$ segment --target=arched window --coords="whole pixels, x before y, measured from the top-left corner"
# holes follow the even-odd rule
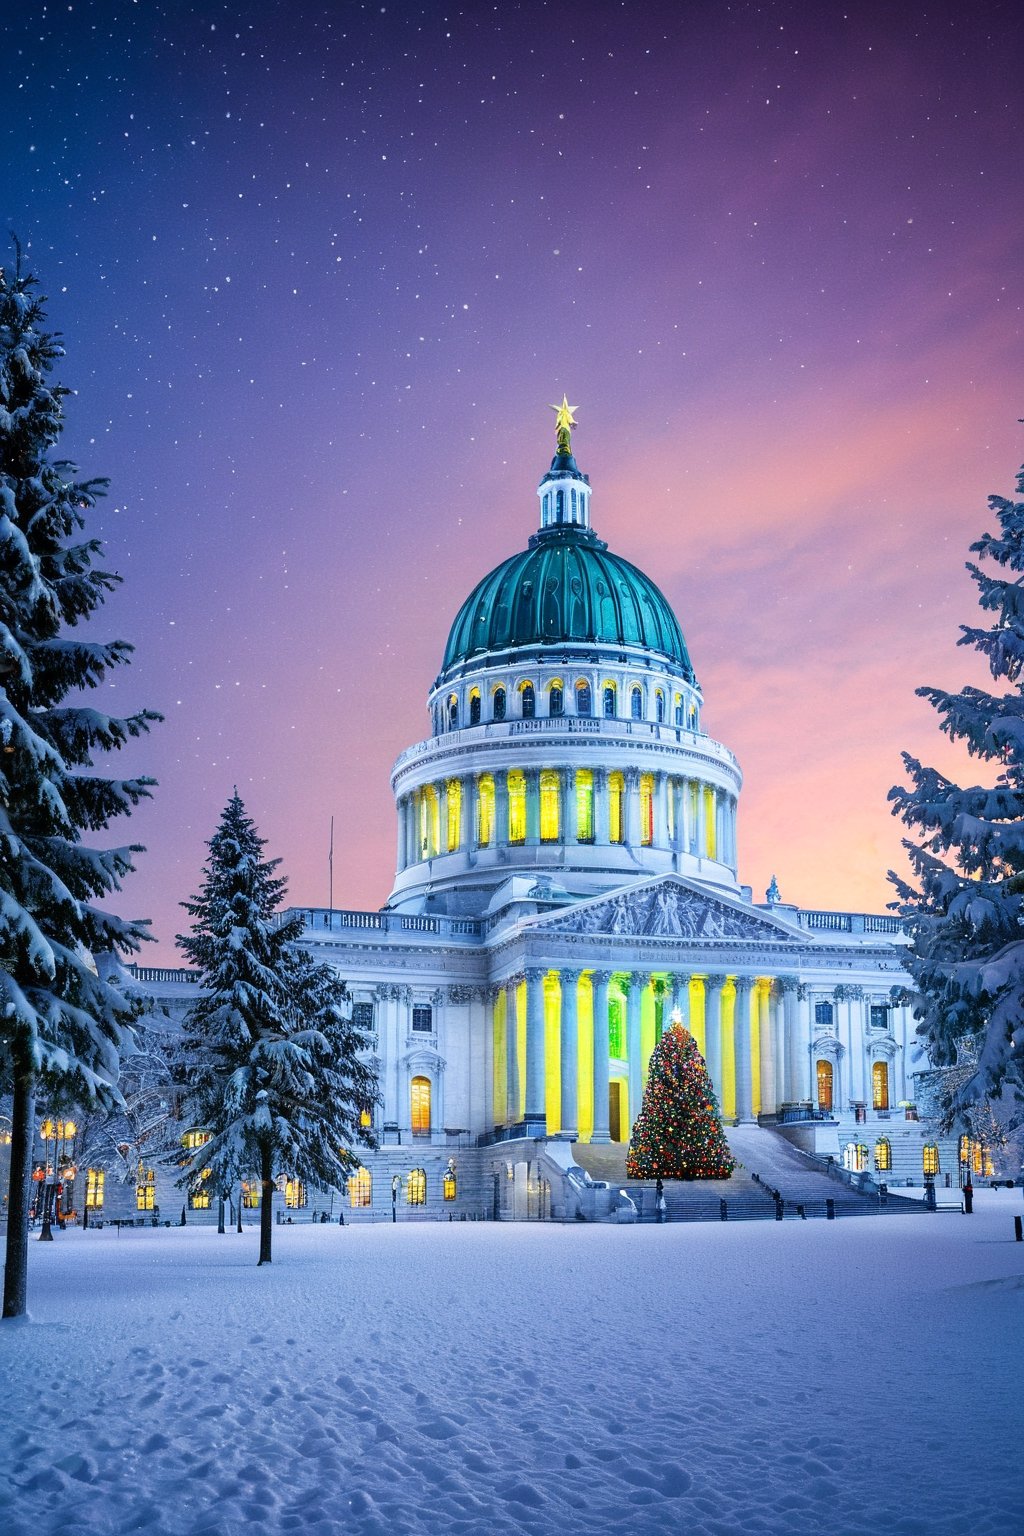
[[[494,837],[494,782],[492,774],[480,775],[477,788],[476,825],[476,842],[478,847],[487,847],[492,844]]]
[[[936,1175],[940,1172],[939,1151],[937,1144],[926,1144],[922,1150],[922,1164],[924,1175]]]
[[[564,520],[564,508],[565,502],[563,489],[559,489],[556,493],[556,507],[557,517],[559,521]]]
[[[653,774],[641,774],[640,783],[640,798],[641,842],[643,846],[652,846],[654,839],[654,785]]]
[[[876,1170],[881,1172],[890,1171],[892,1166],[891,1145],[888,1139],[882,1138],[875,1142],[874,1155],[874,1165]]]
[[[576,712],[578,716],[589,717],[592,713],[592,696],[590,684],[584,680],[576,683],[575,691],[576,699]]]
[[[579,769],[576,773],[576,817],[577,841],[581,843],[592,843],[594,839],[593,804],[593,771],[586,769]]]
[[[372,1175],[369,1169],[365,1167],[359,1167],[348,1179],[348,1194],[351,1208],[369,1208],[372,1204]]]
[[[684,708],[682,694],[676,693],[674,703],[674,722],[677,727],[682,727],[684,723]]]
[[[410,1088],[411,1118],[411,1128],[414,1135],[425,1135],[430,1133],[431,1125],[431,1083],[427,1077],[419,1075],[412,1078]]]
[[[623,805],[624,785],[624,777],[621,771],[609,772],[607,789],[609,828],[609,842],[613,844],[622,844],[624,840]]]
[[[457,1193],[457,1177],[454,1169],[450,1165],[443,1175],[443,1197],[445,1202],[455,1202]]]
[[[641,720],[643,717],[643,695],[640,686],[634,686],[630,695],[630,712],[632,720]]]
[[[665,697],[663,691],[658,689],[655,696],[656,719],[658,723],[663,723],[665,719]]]
[[[862,1144],[847,1143],[843,1150],[843,1166],[847,1171],[856,1172],[863,1172],[868,1170],[868,1149],[866,1145]]]
[[[872,1102],[874,1110],[888,1110],[889,1104],[888,1072],[887,1064],[883,1059],[873,1062],[872,1069]]]
[[[420,793],[420,835],[421,857],[426,858],[434,857],[440,850],[440,818],[438,797],[434,785],[428,785],[423,787]]]
[[[86,1179],[85,1207],[92,1210],[102,1209],[104,1202],[105,1171],[100,1169],[88,1168]]]
[[[426,1177],[425,1170],[421,1168],[409,1170],[406,1183],[406,1194],[408,1206],[424,1206],[426,1202]]]
[[[539,786],[540,808],[540,840],[545,843],[558,842],[560,835],[560,774],[554,770],[544,770],[540,773]]]
[[[526,834],[526,793],[525,774],[520,770],[510,770],[507,777],[508,823],[508,835],[507,839],[510,844],[521,844],[525,842]]]
[[[469,706],[469,722],[471,726],[479,725],[481,718],[481,698],[478,689],[473,689],[470,695]]]
[[[447,851],[452,852],[457,851],[460,845],[462,788],[460,779],[452,779],[447,782],[447,816],[446,839]]]
[[[605,684],[603,691],[603,714],[605,718],[614,718],[617,712],[616,703],[616,688],[614,684]]]
[[[506,691],[504,687],[499,686],[494,689],[493,696],[493,706],[492,711],[493,719],[498,722],[504,721],[506,714]]]
[[[548,710],[549,716],[558,717],[564,713],[564,695],[563,686],[560,681],[554,681],[550,686],[549,691]]]
[[[819,1059],[816,1064],[817,1102],[820,1111],[831,1112],[833,1107],[833,1067],[831,1062],[826,1059]]]
[[[458,705],[458,697],[453,693],[449,698],[448,703],[448,730],[455,730],[458,726],[458,718],[459,714]]]
[[[523,719],[531,719],[535,717],[536,709],[536,699],[534,685],[530,682],[526,682],[521,687],[521,713]]]

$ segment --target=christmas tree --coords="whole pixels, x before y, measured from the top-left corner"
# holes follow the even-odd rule
[[[986,782],[963,788],[943,773],[903,754],[911,784],[890,791],[894,811],[919,840],[904,840],[913,870],[913,881],[891,874],[912,943],[902,960],[916,982],[915,1010],[929,1054],[938,1067],[953,1068],[963,1037],[973,1037],[968,1071],[943,1073],[940,1083],[944,1123],[962,1117],[971,1128],[977,1115],[984,1123],[986,1098],[1004,1088],[1007,1101],[1022,1087],[1019,1062],[1024,1050],[1024,612],[1021,583],[1024,570],[1024,501],[991,496],[988,503],[999,524],[970,547],[987,565],[968,563],[982,610],[992,617],[984,626],[963,626],[959,643],[980,652],[1003,691],[993,693],[971,685],[953,693],[929,686],[916,691],[938,711],[940,729],[987,768]],[[1017,478],[1018,495],[1024,497],[1024,469]]]
[[[655,1048],[650,1060],[648,1080],[639,1117],[634,1125],[626,1161],[627,1176],[640,1179],[679,1179],[728,1178],[736,1167],[722,1129],[720,1111],[704,1061],[691,1034],[679,1023],[673,1023]]]

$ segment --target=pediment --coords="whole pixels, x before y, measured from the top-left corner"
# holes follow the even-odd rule
[[[656,937],[683,942],[698,941],[733,940],[799,944],[799,937],[776,920],[744,908],[678,878],[671,876],[642,883],[584,902],[540,920],[547,932],[626,937]]]

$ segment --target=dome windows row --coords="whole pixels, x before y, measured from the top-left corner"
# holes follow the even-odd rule
[[[539,686],[531,679],[523,679],[513,690],[501,683],[493,685],[489,692],[489,712],[485,720],[482,690],[474,685],[461,695],[455,690],[435,701],[433,709],[434,736],[485,723],[501,723],[508,719],[561,718],[571,713],[580,718],[594,718],[598,711],[603,719],[669,724],[695,733],[699,728],[699,709],[697,696],[659,686],[652,690],[637,682],[622,686],[608,679],[601,684],[596,700],[592,682],[581,678],[568,688],[560,677]]]
[[[530,768],[449,778],[424,785],[399,799],[399,869],[445,854],[540,844],[567,844],[661,848],[735,866],[736,799],[718,786],[661,772],[607,771],[598,769]]]

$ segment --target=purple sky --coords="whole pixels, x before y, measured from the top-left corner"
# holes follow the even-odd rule
[[[236,783],[301,902],[326,903],[328,826],[335,815],[335,904],[377,907],[388,895],[395,861],[390,763],[428,728],[423,704],[456,609],[475,581],[535,530],[535,485],[553,453],[552,400],[579,402],[576,456],[593,481],[596,530],[658,582],[677,609],[706,697],[705,725],[736,752],[747,776],[740,811],[741,876],[761,895],[773,871],[787,900],[880,910],[900,838],[885,801],[905,747],[946,762],[931,712],[913,688],[979,676],[954,639],[975,606],[963,559],[988,519],[986,494],[1011,491],[1024,440],[1021,428],[1021,22],[1017,5],[646,4],[393,5],[77,1],[72,5],[23,4],[0,24],[0,214],[22,239],[69,352],[58,376],[75,388],[62,449],[113,484],[93,523],[125,581],[98,626],[135,642],[137,659],[103,701],[110,709],[159,708],[167,720],[127,761],[161,780],[154,802],[116,832],[148,844],[122,908],[155,920],[147,961],[174,961],[172,941],[221,808]]]

